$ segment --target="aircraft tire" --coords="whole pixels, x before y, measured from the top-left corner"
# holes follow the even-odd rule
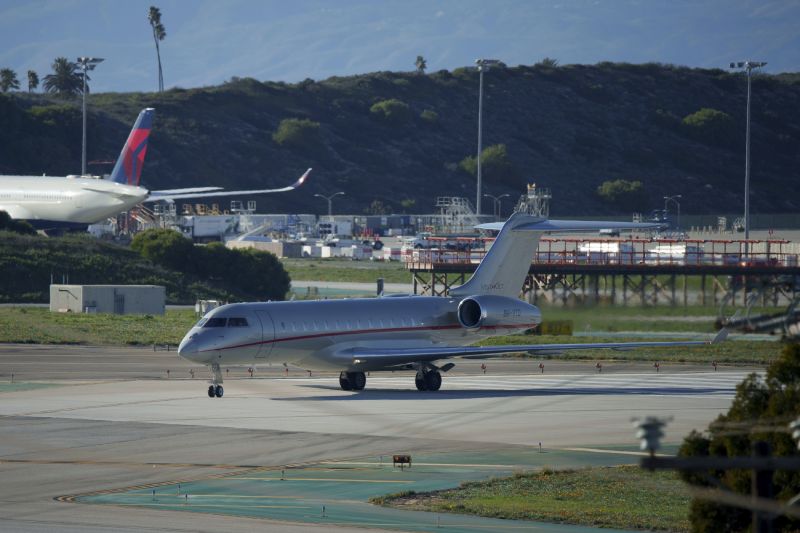
[[[442,380],[441,374],[437,371],[430,371],[425,374],[424,379],[426,387],[426,390],[433,391],[437,391],[441,388]]]
[[[353,389],[353,386],[350,380],[347,372],[341,372],[339,378],[339,383],[342,390],[349,391]]]
[[[423,391],[427,390],[426,379],[425,381],[425,376],[422,372],[418,372],[415,377],[415,384],[417,388],[419,391]]]
[[[362,372],[352,372],[348,374],[348,380],[351,385],[353,390],[359,391],[364,389],[366,385],[366,375]]]
[[[208,395],[210,398],[214,398],[215,396],[215,387],[212,385],[210,385],[208,389]]]
[[[224,390],[222,386],[221,385],[217,385],[215,388],[214,393],[217,398],[221,398],[223,395],[224,394]]]

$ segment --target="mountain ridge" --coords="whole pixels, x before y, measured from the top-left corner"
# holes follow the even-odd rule
[[[213,185],[242,189],[280,186],[290,183],[308,167],[315,167],[308,184],[295,192],[257,197],[260,212],[326,212],[327,204],[312,195],[345,191],[335,202],[336,212],[394,211],[432,212],[435,196],[464,196],[475,202],[475,179],[459,163],[476,152],[478,73],[473,67],[431,73],[381,72],[290,84],[236,78],[220,86],[169,90],[163,93],[106,93],[89,95],[88,159],[116,159],[135,115],[144,107],[156,107],[156,117],[143,173],[143,185],[156,189]],[[740,212],[743,203],[746,79],[739,73],[656,64],[600,63],[596,65],[526,66],[492,69],[484,74],[484,148],[498,143],[507,146],[507,165],[484,166],[484,193],[518,196],[531,181],[553,190],[552,214],[630,215],[630,207],[606,201],[595,192],[603,182],[620,179],[643,182],[644,196],[635,210],[645,212],[662,206],[662,196],[681,194],[682,213]],[[752,213],[797,212],[800,202],[792,196],[800,159],[800,77],[796,74],[753,76],[751,204]],[[18,93],[0,96],[0,173],[65,175],[80,162],[80,99],[66,102],[46,95]],[[320,125],[292,142],[279,142],[274,134],[285,119],[304,119]],[[484,212],[491,211],[489,200],[484,199]]]

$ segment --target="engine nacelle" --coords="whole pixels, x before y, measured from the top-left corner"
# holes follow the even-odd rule
[[[541,313],[537,307],[517,299],[502,296],[490,295],[478,295],[465,298],[459,303],[457,313],[459,322],[462,327],[473,330],[484,328],[501,328],[524,330],[533,328],[541,322]]]

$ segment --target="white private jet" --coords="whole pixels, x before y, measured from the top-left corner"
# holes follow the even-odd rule
[[[366,384],[365,372],[405,370],[416,370],[415,384],[418,390],[438,391],[442,382],[441,373],[454,368],[452,361],[437,367],[437,361],[453,358],[483,358],[518,352],[534,354],[556,354],[567,350],[602,349],[626,350],[638,347],[669,347],[707,344],[724,340],[726,332],[722,329],[712,341],[698,341],[472,346],[476,341],[494,336],[521,332],[535,328],[542,322],[538,307],[519,300],[518,296],[541,236],[550,232],[595,230],[599,228],[642,229],[656,227],[650,224],[547,220],[516,212],[506,222],[478,226],[487,229],[500,229],[500,233],[468,282],[451,290],[448,297],[403,296],[357,299],[229,304],[212,310],[187,333],[179,347],[179,355],[191,361],[210,366],[212,373],[208,396],[223,396],[221,365],[288,363],[310,370],[340,371],[339,383],[343,390],[362,390]]]
[[[205,187],[150,191],[139,184],[154,112],[151,107],[141,111],[108,179],[88,176],[75,176],[57,177],[0,175],[0,211],[6,211],[12,219],[25,220],[38,229],[56,229],[83,228],[128,210],[141,202],[170,201],[182,199],[233,196],[286,192],[296,189],[304,183],[311,171],[310,167],[293,185],[275,189],[225,191],[218,187]]]

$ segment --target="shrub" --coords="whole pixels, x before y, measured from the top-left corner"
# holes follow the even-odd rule
[[[429,123],[434,123],[438,122],[438,118],[439,118],[438,114],[434,111],[430,110],[425,110],[420,114],[420,118]]]
[[[296,148],[317,149],[322,145],[322,141],[320,133],[320,123],[305,119],[289,118],[281,121],[277,130],[273,133],[272,138],[278,145]]]
[[[734,137],[732,133],[733,120],[730,115],[719,110],[708,108],[703,108],[698,111],[685,117],[681,122],[687,131],[701,141],[716,144],[726,144],[732,141]]]
[[[378,102],[372,105],[369,112],[375,117],[386,122],[396,124],[400,124],[408,122],[411,118],[411,111],[409,105],[397,99],[391,99]]]
[[[36,231],[28,222],[24,221],[13,220],[8,213],[4,211],[0,211],[0,231],[5,230],[23,234],[31,235],[36,234]]]
[[[622,179],[605,181],[597,190],[597,194],[606,201],[621,209],[632,210],[641,209],[641,206],[646,203],[647,198],[641,181],[630,181]]]

